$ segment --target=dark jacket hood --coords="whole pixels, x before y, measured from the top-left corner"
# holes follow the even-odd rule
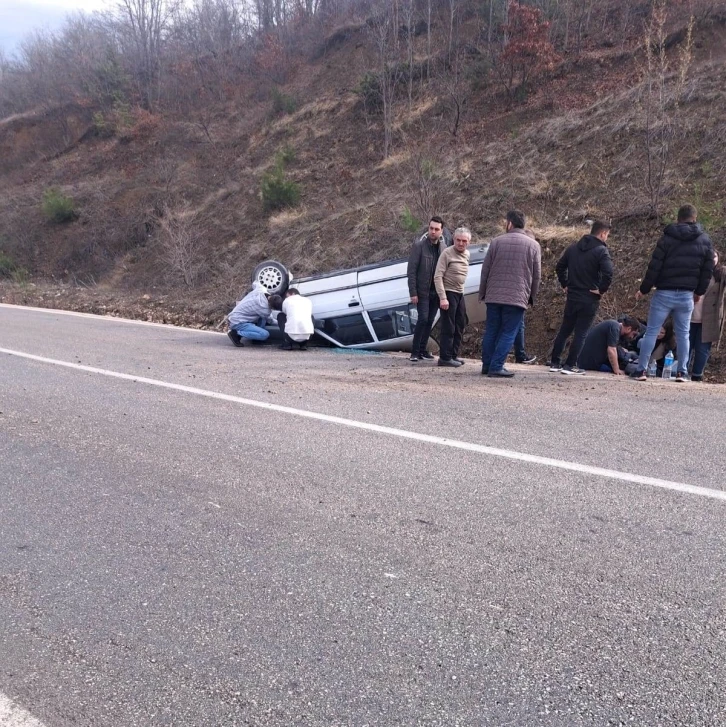
[[[587,251],[599,246],[607,246],[600,238],[589,234],[582,237],[577,244],[578,249],[582,251]]]
[[[664,234],[672,238],[683,241],[691,241],[696,239],[704,233],[704,229],[699,223],[691,222],[684,222],[680,223],[672,223],[665,228]]]

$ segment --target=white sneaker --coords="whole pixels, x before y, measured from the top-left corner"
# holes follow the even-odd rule
[[[569,366],[565,366],[561,368],[560,373],[567,375],[585,375],[585,370],[579,368],[575,366],[571,367]]]
[[[559,373],[562,369],[561,365],[558,365],[554,364],[550,366],[549,371],[549,372],[554,373]]]

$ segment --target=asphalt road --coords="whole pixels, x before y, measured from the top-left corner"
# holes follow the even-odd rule
[[[0,348],[47,359],[42,361],[0,352],[0,725],[31,725],[31,716],[47,727],[153,725],[726,725],[726,501],[718,498],[725,488],[726,387],[630,381],[600,375],[577,378],[550,374],[542,367],[518,367],[514,381],[487,380],[472,361],[457,371],[410,363],[402,356],[232,347],[225,335],[0,306]],[[582,472],[457,447],[462,441],[585,466]],[[398,430],[375,431],[250,404],[262,402]],[[640,484],[638,475],[705,488],[698,494]],[[592,468],[619,470],[625,478],[600,477]],[[405,435],[416,432],[456,442],[422,441]],[[53,361],[102,370],[62,367]],[[193,387],[191,392],[154,383]]]

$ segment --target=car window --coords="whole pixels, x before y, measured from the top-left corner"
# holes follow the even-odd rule
[[[378,340],[386,340],[399,337],[412,335],[416,320],[416,309],[409,306],[398,306],[398,307],[369,311],[369,317]]]
[[[345,346],[349,346],[373,342],[373,338],[362,314],[349,315],[329,318],[322,320],[316,319],[316,324],[319,329],[336,341]]]

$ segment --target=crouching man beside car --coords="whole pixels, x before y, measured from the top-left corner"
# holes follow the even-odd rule
[[[459,350],[467,320],[464,296],[465,282],[468,274],[470,253],[467,249],[471,239],[471,233],[468,228],[460,227],[454,233],[453,246],[447,248],[441,253],[434,274],[434,285],[439,298],[439,306],[441,310],[441,334],[439,366],[458,367],[465,362],[458,358]]]
[[[282,306],[282,310],[277,317],[278,326],[284,338],[284,343],[279,347],[285,350],[293,350],[293,344],[297,343],[301,350],[306,350],[308,341],[314,332],[314,327],[312,319],[312,304],[310,300],[300,295],[296,288],[290,288],[286,293]]]
[[[272,310],[280,310],[282,302],[280,295],[269,295],[265,287],[260,283],[255,281],[251,292],[243,298],[227,316],[229,324],[228,336],[234,345],[238,347],[244,347],[243,339],[255,342],[260,342],[268,339],[270,334],[264,325]]]

